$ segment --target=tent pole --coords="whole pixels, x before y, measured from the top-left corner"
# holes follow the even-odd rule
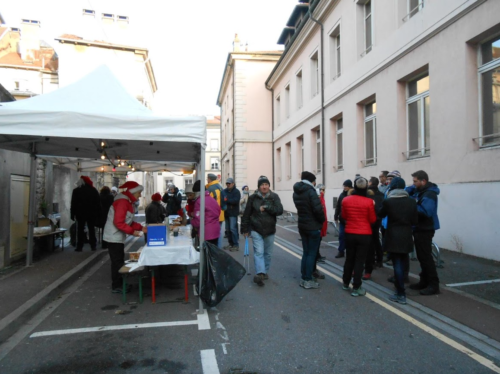
[[[200,240],[200,253],[199,276],[199,289],[201,293],[202,280],[203,278],[203,266],[201,265],[205,263],[204,243],[205,231],[205,177],[204,179],[205,171],[205,146],[203,143],[201,146],[201,157],[199,177],[200,181],[200,230],[199,234]],[[199,299],[199,307],[198,314],[204,314],[203,302],[200,296]]]
[[[30,178],[29,208],[28,213],[28,240],[26,256],[26,266],[28,267],[33,264],[33,257],[34,237],[33,237],[35,221],[36,209],[36,174],[37,164],[35,152],[36,152],[36,143],[32,143]]]

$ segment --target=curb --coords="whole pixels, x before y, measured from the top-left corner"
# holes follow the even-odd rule
[[[73,269],[64,275],[12,312],[0,321],[0,345],[6,342],[21,326],[27,322],[46,305],[57,297],[63,290],[69,286],[84,273],[109,252],[101,251],[88,258]]]

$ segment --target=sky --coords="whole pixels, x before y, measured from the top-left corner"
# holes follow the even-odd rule
[[[45,41],[55,47],[54,37],[64,34],[73,34],[87,38],[88,28],[84,30],[82,24],[82,9],[94,9],[98,15],[105,12],[128,16],[130,20],[126,40],[120,40],[125,44],[148,48],[158,87],[154,102],[154,110],[163,114],[178,115],[220,115],[220,110],[216,102],[228,53],[232,50],[232,44],[236,32],[243,44],[248,43],[248,51],[267,50],[279,50],[284,49],[276,43],[290,15],[298,0],[143,0],[139,1],[121,0],[24,0],[8,2],[0,5],[0,12],[8,25],[17,26],[22,18],[40,20],[42,25],[42,36]],[[97,26],[94,32],[98,39],[113,42],[111,35],[107,35]]]

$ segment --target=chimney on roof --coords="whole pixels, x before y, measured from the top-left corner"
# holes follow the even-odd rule
[[[235,37],[233,43],[233,52],[239,52],[240,50],[240,40],[237,33],[236,35],[235,33]]]
[[[19,50],[22,60],[26,62],[34,62],[36,54],[35,51],[40,51],[40,27],[41,23],[37,20],[23,19],[21,21],[21,36],[19,44]]]

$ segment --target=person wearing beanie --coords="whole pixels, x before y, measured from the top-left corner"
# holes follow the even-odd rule
[[[335,258],[343,258],[345,255],[345,222],[342,217],[341,213],[342,207],[342,200],[346,197],[348,193],[353,187],[352,181],[348,178],[343,184],[343,190],[337,199],[337,203],[335,207],[334,221],[338,228],[339,236],[339,241],[338,252]]]
[[[157,192],[151,196],[151,203],[146,207],[145,212],[146,225],[151,224],[156,224],[163,223],[167,215],[166,210],[161,203],[162,198],[161,194]],[[145,243],[147,244],[147,233],[144,234]]]
[[[229,177],[226,181],[226,187],[224,190],[224,194],[226,203],[225,220],[226,233],[228,237],[229,245],[223,248],[228,249],[231,251],[238,251],[239,249],[238,214],[239,216],[239,205],[241,197],[240,191],[236,188],[234,179]]]
[[[211,197],[215,199],[221,209],[219,220],[220,230],[222,230],[222,224],[225,220],[225,215],[226,203],[224,199],[223,189],[218,180],[216,175],[210,172],[207,176],[207,183],[204,188],[209,191]],[[222,242],[223,236],[219,235],[217,246],[222,249]]]
[[[167,192],[163,195],[162,200],[166,205],[167,216],[173,215],[177,215],[179,210],[181,209],[182,203],[182,194],[179,190],[174,184],[170,184]]]
[[[301,279],[299,285],[305,289],[315,289],[319,288],[319,284],[313,277],[313,273],[316,268],[317,255],[321,241],[321,237],[320,233],[326,218],[324,212],[323,207],[315,189],[316,181],[315,175],[307,171],[302,171],[301,176],[302,180],[294,184],[293,189],[293,200],[297,211],[298,219],[298,227],[302,242],[303,252],[301,263]]]
[[[104,238],[108,243],[108,248],[111,264],[112,293],[122,293],[122,286],[121,277],[119,273],[120,268],[123,266],[125,258],[124,245],[127,234],[138,237],[147,232],[147,228],[142,226],[139,222],[134,222],[134,208],[133,204],[141,197],[144,187],[133,181],[128,181],[119,187],[123,191],[117,195],[109,211],[107,221],[104,230]],[[129,293],[130,287],[127,291]]]
[[[270,186],[269,179],[264,176],[260,176],[257,183],[258,189],[249,198],[245,210],[241,219],[241,232],[246,238],[251,235],[254,253],[255,275],[253,281],[260,287],[264,286],[264,280],[268,279],[268,274],[270,267],[272,254],[274,246],[274,239],[276,231],[277,216],[283,215],[283,207],[280,199],[278,195],[270,190]]]
[[[409,271],[409,255],[413,250],[412,226],[416,226],[418,222],[418,214],[416,201],[410,198],[408,193],[405,190],[405,181],[399,177],[394,177],[389,186],[389,192],[387,198],[382,202],[382,207],[378,213],[378,217],[387,217],[388,220],[384,246],[387,252],[391,253],[394,272],[394,282],[396,289],[396,293],[390,296],[389,300],[406,305],[406,296],[404,284]]]
[[[114,185],[111,189],[111,193],[113,197],[114,198],[118,193],[118,188],[115,186]]]
[[[70,213],[70,218],[76,221],[77,231],[77,241],[75,251],[80,252],[82,251],[86,239],[85,230],[85,225],[87,225],[89,237],[88,239],[92,251],[95,251],[97,242],[95,232],[95,228],[99,223],[101,212],[101,206],[99,193],[93,186],[92,180],[86,176],[81,176],[75,184],[76,187],[72,193]]]
[[[220,224],[219,220],[221,209],[216,200],[211,196],[209,191],[205,189],[205,223],[204,240],[218,246],[221,229],[220,231]],[[193,215],[191,219],[191,223],[195,232],[195,235],[199,237],[200,227],[200,222],[201,200],[199,196],[200,195],[201,183],[198,179],[193,186],[193,193],[197,195],[194,200]]]
[[[361,287],[362,283],[361,279],[366,258],[370,245],[371,247],[372,232],[371,225],[376,222],[375,202],[371,199],[367,197],[368,181],[362,177],[357,177],[354,182],[354,190],[350,192],[348,196],[343,199],[342,204],[342,217],[345,221],[346,253],[346,257],[343,274],[343,290],[350,290],[349,285],[352,277],[353,279],[353,289],[351,295],[356,297],[365,295],[366,291]]]

